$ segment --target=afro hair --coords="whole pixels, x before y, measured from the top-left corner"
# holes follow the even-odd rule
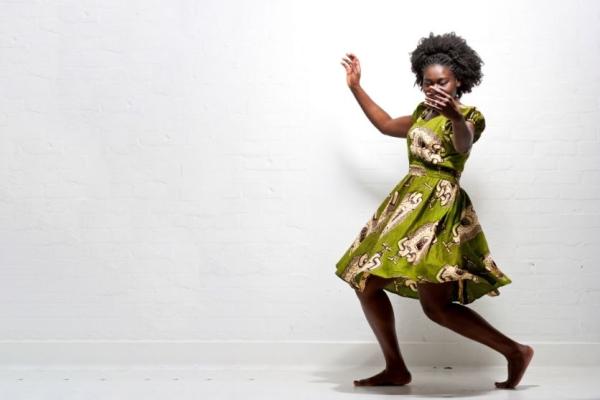
[[[422,88],[424,68],[432,64],[437,64],[447,66],[451,69],[457,80],[462,83],[457,89],[456,95],[460,98],[462,94],[471,92],[472,88],[480,84],[483,76],[481,67],[484,63],[476,52],[468,45],[464,39],[453,32],[437,35],[430,32],[429,37],[424,37],[420,39],[418,44],[414,51],[410,53],[411,65],[411,70],[416,76],[416,80],[414,84]]]

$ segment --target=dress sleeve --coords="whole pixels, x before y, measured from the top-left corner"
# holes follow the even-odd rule
[[[474,123],[475,131],[473,143],[477,142],[485,128],[485,119],[482,113],[474,107],[469,110],[465,116],[465,120]]]
[[[420,102],[415,109],[412,114],[412,120],[413,124],[415,123],[425,108],[425,106],[424,102]]]

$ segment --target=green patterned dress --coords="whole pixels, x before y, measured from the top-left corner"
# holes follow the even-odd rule
[[[462,154],[455,150],[452,141],[452,122],[442,114],[426,119],[428,111],[423,101],[416,108],[412,115],[414,121],[406,137],[409,163],[409,171],[381,203],[336,265],[336,274],[353,288],[363,291],[369,275],[395,279],[384,289],[401,296],[418,299],[417,283],[454,281],[453,300],[466,305],[484,295],[495,296],[500,294],[498,288],[511,283],[511,279],[500,270],[491,255],[485,236],[470,198],[466,192],[459,184],[459,178],[470,153]],[[474,144],[479,139],[485,127],[485,120],[481,112],[473,106],[462,106],[461,113],[475,125]]]

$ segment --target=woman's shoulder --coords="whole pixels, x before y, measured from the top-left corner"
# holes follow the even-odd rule
[[[422,118],[422,114],[426,107],[425,103],[424,101],[420,101],[414,109],[412,113],[412,118],[414,124],[421,116]]]
[[[477,106],[471,105],[459,104],[460,109],[463,111],[464,111],[477,108]]]
[[[467,117],[472,118],[477,118],[475,117],[483,118],[483,115],[481,111],[478,106],[470,105],[466,105],[460,104],[462,105],[459,105],[461,113]]]
[[[474,140],[474,144],[480,138],[481,134],[484,130],[486,125],[485,117],[481,111],[477,106],[467,106],[461,105],[461,111],[464,116],[465,120],[470,122],[474,125],[475,129]]]
[[[479,120],[483,120],[485,119],[482,112],[481,111],[477,106],[469,105],[465,105],[461,104],[460,106],[459,104],[460,110],[461,114],[462,113],[466,120],[468,120],[472,122],[475,122]]]

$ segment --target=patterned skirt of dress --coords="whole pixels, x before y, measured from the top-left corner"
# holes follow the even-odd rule
[[[336,264],[336,275],[358,291],[363,291],[369,275],[395,279],[383,289],[401,296],[418,299],[417,283],[424,282],[440,283],[454,280],[453,300],[466,305],[484,295],[496,296],[500,294],[498,288],[511,283],[511,279],[501,271],[491,256],[485,236],[469,196],[459,185],[460,173],[416,165],[410,165],[408,174],[397,184],[379,206],[342,257]]]

